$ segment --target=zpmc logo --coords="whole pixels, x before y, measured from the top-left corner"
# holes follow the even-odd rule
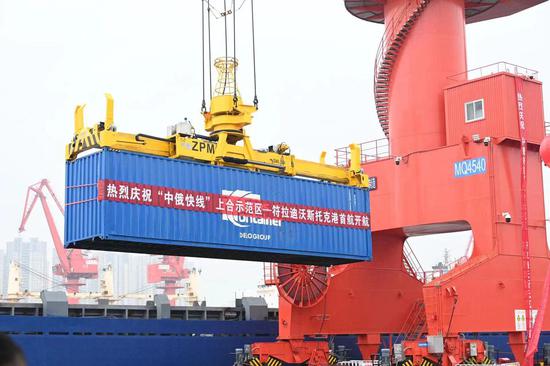
[[[225,203],[226,208],[225,212],[228,212],[228,204],[232,205],[231,210],[236,214],[228,214],[226,213],[222,214],[222,220],[229,221],[235,226],[243,228],[248,227],[252,224],[266,225],[280,227],[282,222],[281,220],[258,217],[254,217],[262,214],[262,212],[255,212],[254,216],[247,214],[248,211],[245,207],[241,212],[238,207],[244,207],[243,199],[250,203],[250,200],[256,200],[259,204],[261,201],[260,195],[248,191],[238,190],[231,191],[227,190],[222,190],[222,195],[229,197]]]

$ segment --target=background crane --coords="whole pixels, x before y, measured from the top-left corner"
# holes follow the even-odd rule
[[[23,232],[29,217],[38,200],[40,200],[60,264],[53,266],[53,274],[63,277],[63,285],[66,289],[67,293],[72,294],[78,293],[81,286],[85,285],[85,279],[98,279],[98,263],[97,258],[88,256],[80,250],[65,250],[47,200],[46,192],[49,193],[62,215],[64,215],[64,208],[51,187],[47,179],[42,179],[41,181],[28,187],[21,223],[19,227],[19,233]],[[72,296],[70,302],[79,301]]]
[[[165,294],[169,296],[172,305],[175,305],[176,298],[175,295],[177,290],[183,288],[179,281],[189,278],[189,270],[184,267],[185,257],[166,256],[166,255],[161,258],[161,263],[149,264],[147,270],[147,279],[148,283],[163,283],[156,288],[162,289]]]

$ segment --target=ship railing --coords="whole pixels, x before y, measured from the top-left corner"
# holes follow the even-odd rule
[[[468,257],[467,256],[463,256],[451,262],[446,265],[446,268],[442,269],[438,269],[425,272],[425,276],[426,282],[427,283],[442,276],[447,273],[451,270],[461,265],[466,263],[468,261]]]
[[[506,62],[498,62],[483,66],[460,73],[452,75],[447,78],[454,81],[467,81],[494,74],[504,72],[537,80],[538,78],[538,71],[521,66],[513,64]]]
[[[363,164],[371,162],[390,158],[389,140],[386,138],[379,139],[365,142],[359,144],[361,157],[361,163]],[[350,148],[347,146],[335,149],[335,162],[337,166],[347,167],[350,164],[351,154]]]
[[[352,360],[348,361],[341,361],[337,363],[337,365],[348,366],[379,366],[380,364],[379,360]]]

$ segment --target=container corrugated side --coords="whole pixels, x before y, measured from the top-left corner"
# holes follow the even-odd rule
[[[368,190],[321,182],[186,161],[132,153],[105,150],[67,163],[67,203],[65,233],[66,246],[76,248],[210,257],[219,258],[318,264],[337,264],[371,259],[371,241]],[[252,207],[261,211],[245,211]],[[234,211],[240,202],[240,211]],[[234,206],[229,212],[229,203]]]

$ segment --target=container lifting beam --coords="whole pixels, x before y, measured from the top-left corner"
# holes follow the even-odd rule
[[[289,152],[289,147],[283,143],[265,150],[254,149],[249,136],[245,132],[244,127],[251,124],[255,107],[243,104],[241,97],[226,93],[214,96],[211,101],[211,110],[203,112],[205,128],[210,134],[206,136],[195,134],[174,133],[166,138],[140,134],[123,133],[116,130],[113,117],[114,102],[111,94],[106,94],[107,102],[105,122],[100,122],[91,127],[84,127],[84,105],[77,106],[75,110],[74,135],[71,141],[66,147],[66,160],[71,161],[77,158],[79,154],[92,149],[107,148],[172,158],[193,160],[216,165],[234,167],[255,171],[267,172],[290,176],[298,176],[358,187],[367,188],[369,184],[368,176],[362,172],[360,157],[360,148],[354,144],[350,145],[351,158],[349,168],[326,164],[324,160],[325,154],[321,154],[320,162],[316,162],[299,159]],[[226,60],[235,64],[227,69],[233,73],[236,66],[236,60]],[[218,68],[226,67],[221,65],[219,59],[215,62]],[[224,75],[225,71],[219,74]]]

